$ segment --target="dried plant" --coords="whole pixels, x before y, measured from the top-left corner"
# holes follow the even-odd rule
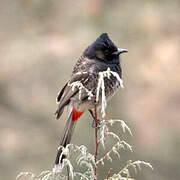
[[[123,88],[124,86],[123,87],[123,82],[118,73],[115,72],[110,70],[109,66],[106,71],[100,72],[99,71],[99,76],[97,88],[96,93],[96,102],[100,101],[99,100],[99,96],[101,91],[102,100],[101,104],[101,108],[102,118],[104,118],[106,114],[105,111],[107,105],[106,100],[105,92],[104,79],[106,76],[109,80],[112,74],[116,79],[117,79],[120,84],[120,87]]]
[[[21,172],[17,177],[17,179],[22,179],[20,178],[25,177],[30,180],[67,180],[71,179],[73,180],[77,179],[86,180],[98,180],[98,174],[97,172],[100,165],[104,165],[104,161],[109,161],[113,164],[112,154],[116,155],[120,159],[120,155],[119,150],[122,149],[127,150],[132,152],[132,146],[125,141],[121,139],[120,135],[108,129],[116,123],[119,124],[125,134],[127,130],[130,135],[133,135],[130,129],[127,125],[123,120],[104,120],[104,119],[99,122],[97,116],[97,108],[95,104],[95,106],[95,151],[92,155],[84,145],[79,146],[70,144],[65,147],[58,147],[62,149],[61,156],[65,155],[65,158],[61,164],[55,166],[52,170],[48,171],[44,171],[37,175],[32,174],[34,173],[25,172]],[[112,168],[107,173],[106,180],[134,180],[129,170],[131,166],[134,170],[136,174],[139,169],[140,171],[142,165],[149,168],[153,169],[150,163],[143,161],[138,160],[133,162],[134,161],[129,160],[121,170],[115,174],[111,175]],[[99,100],[100,93],[102,97],[101,107],[102,119],[105,115],[106,101],[105,95],[104,77],[110,78],[111,74],[112,75],[117,78],[119,82],[121,87],[123,87],[123,82],[117,73],[110,71],[109,67],[106,71],[99,73],[99,79],[97,89],[95,96],[97,103]],[[92,92],[85,88],[80,81],[71,83],[72,89],[79,87],[79,98],[81,98],[81,92],[83,88],[89,96],[89,98],[93,98]],[[103,147],[104,151],[107,151],[104,156],[98,158],[99,144]],[[110,139],[116,141],[112,147],[106,147],[106,143]],[[77,167],[83,167],[79,172]]]

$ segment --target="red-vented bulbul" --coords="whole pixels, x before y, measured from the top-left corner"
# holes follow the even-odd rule
[[[65,107],[67,106],[69,113],[63,136],[61,140],[60,146],[66,147],[66,145],[70,143],[73,132],[77,121],[86,110],[89,110],[93,117],[93,113],[92,109],[94,108],[95,100],[95,96],[98,80],[99,72],[106,71],[108,67],[113,71],[119,74],[120,78],[122,78],[122,72],[119,55],[128,51],[125,49],[118,49],[115,45],[110,39],[107,34],[108,33],[104,33],[98,37],[96,41],[86,48],[82,56],[78,60],[74,67],[72,75],[69,81],[65,85],[59,93],[57,98],[58,108],[55,114],[58,120],[62,114]],[[105,95],[107,100],[109,100],[111,96],[115,93],[120,86],[120,82],[113,76],[112,75],[109,79],[104,77]],[[72,82],[80,82],[87,90],[83,89],[79,90],[79,88],[72,89]],[[60,163],[64,157],[62,155],[60,160],[59,158],[63,149],[59,148],[55,162],[56,165]],[[87,91],[92,91],[93,97],[89,98]],[[81,93],[81,95],[78,94]],[[101,99],[101,93],[100,96]]]

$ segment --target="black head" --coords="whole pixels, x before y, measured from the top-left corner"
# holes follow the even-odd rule
[[[109,38],[107,33],[103,33],[99,38],[87,48],[84,52],[84,56],[88,57],[90,59],[94,59],[102,61],[105,61],[107,63],[119,63],[119,55],[122,53],[124,53],[128,51],[124,49],[121,49],[117,48],[115,44]]]

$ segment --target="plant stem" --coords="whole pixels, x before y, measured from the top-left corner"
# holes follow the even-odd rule
[[[70,180],[69,171],[69,167],[67,165],[67,174],[68,180]]]
[[[110,168],[108,172],[106,180],[107,179],[108,180],[110,176],[111,172],[112,169]]]
[[[94,153],[95,160],[95,164],[97,162],[98,150],[99,143],[98,140],[98,126],[97,111],[97,106],[95,103],[95,109],[94,107],[95,115],[95,155]],[[95,166],[94,171],[95,180],[97,180],[97,166]]]

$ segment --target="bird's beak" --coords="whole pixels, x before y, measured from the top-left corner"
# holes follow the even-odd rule
[[[118,48],[118,50],[112,54],[116,55],[120,55],[122,53],[127,53],[128,51],[129,50],[125,49]]]
[[[126,49],[122,49],[118,48],[118,52],[119,54],[123,53],[127,53],[129,51]]]

